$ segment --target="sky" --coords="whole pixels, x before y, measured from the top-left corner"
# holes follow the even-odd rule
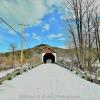
[[[24,25],[25,42],[24,49],[33,47],[40,44],[47,44],[53,46],[64,48],[66,48],[68,43],[68,36],[67,25],[65,19],[66,14],[68,19],[70,18],[70,17],[67,12],[65,14],[65,10],[62,4],[64,0],[0,0],[0,17],[12,26],[18,33],[17,34],[11,29],[4,23],[0,20],[0,52],[5,52],[10,51],[10,44],[16,44],[17,50],[21,49],[21,38],[22,37],[18,35],[19,33],[21,35],[22,31],[22,26],[18,25],[20,24],[24,24],[25,26]],[[100,0],[96,0],[96,4],[100,4]]]
[[[17,49],[21,49],[21,37],[17,34],[20,34],[22,33],[22,26],[18,25],[23,23],[25,25],[24,28],[25,43],[24,48],[30,48],[40,44],[47,44],[53,46],[65,48],[65,43],[67,39],[67,37],[65,23],[64,14],[65,16],[64,10],[62,6],[62,0],[0,0],[0,17],[12,26],[18,33],[16,33],[11,29],[4,23],[0,20],[0,52],[3,52],[10,51],[10,44],[14,43],[17,47]]]

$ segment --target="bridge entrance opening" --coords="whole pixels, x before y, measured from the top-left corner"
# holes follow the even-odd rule
[[[45,64],[46,63],[49,61],[52,61],[50,62],[55,63],[55,56],[51,53],[47,53],[43,56],[43,60]]]

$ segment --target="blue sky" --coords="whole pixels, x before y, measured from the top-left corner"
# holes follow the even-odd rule
[[[53,46],[61,47],[65,47],[65,43],[67,39],[67,29],[66,29],[64,15],[65,17],[64,11],[61,5],[62,0],[1,0],[0,3],[0,17],[1,17],[11,25],[16,30],[21,34],[21,30],[20,26],[18,26],[19,23],[30,24],[24,28],[25,38],[25,48],[30,48],[35,46],[39,44],[47,44]],[[17,45],[17,49],[20,49],[21,47],[21,37],[12,30],[5,25],[1,20],[0,23],[0,52],[10,51],[9,50],[9,44],[12,43],[16,43]]]

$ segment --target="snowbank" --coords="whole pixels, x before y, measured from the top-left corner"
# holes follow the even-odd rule
[[[0,78],[1,78],[14,71],[16,69],[13,68],[5,71],[1,71],[0,74]]]

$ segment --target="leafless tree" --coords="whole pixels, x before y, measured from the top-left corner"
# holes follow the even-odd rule
[[[92,17],[93,18],[92,22],[93,20],[94,30],[95,38],[94,36],[95,41],[97,54],[97,58],[98,58],[100,64],[100,37],[99,32],[100,24],[100,20],[98,16],[99,16],[97,12],[97,7],[95,10],[94,8],[94,13]]]
[[[94,37],[95,37],[96,45],[98,53],[98,58],[99,56],[100,45],[100,41],[99,37],[100,38],[98,30],[99,28],[99,24],[98,15],[96,11],[95,10],[96,6],[95,4],[95,0],[65,0],[65,7],[66,7],[68,12],[70,12],[70,14],[71,18],[69,19],[72,19],[70,23],[69,21],[69,33],[72,35],[73,43],[75,47],[77,60],[78,60],[79,67],[83,69],[84,70],[86,70],[86,66],[88,67],[87,70],[91,70],[91,68],[92,62],[91,64],[92,59],[92,55],[91,55],[94,41]],[[95,32],[95,36],[94,34]]]

